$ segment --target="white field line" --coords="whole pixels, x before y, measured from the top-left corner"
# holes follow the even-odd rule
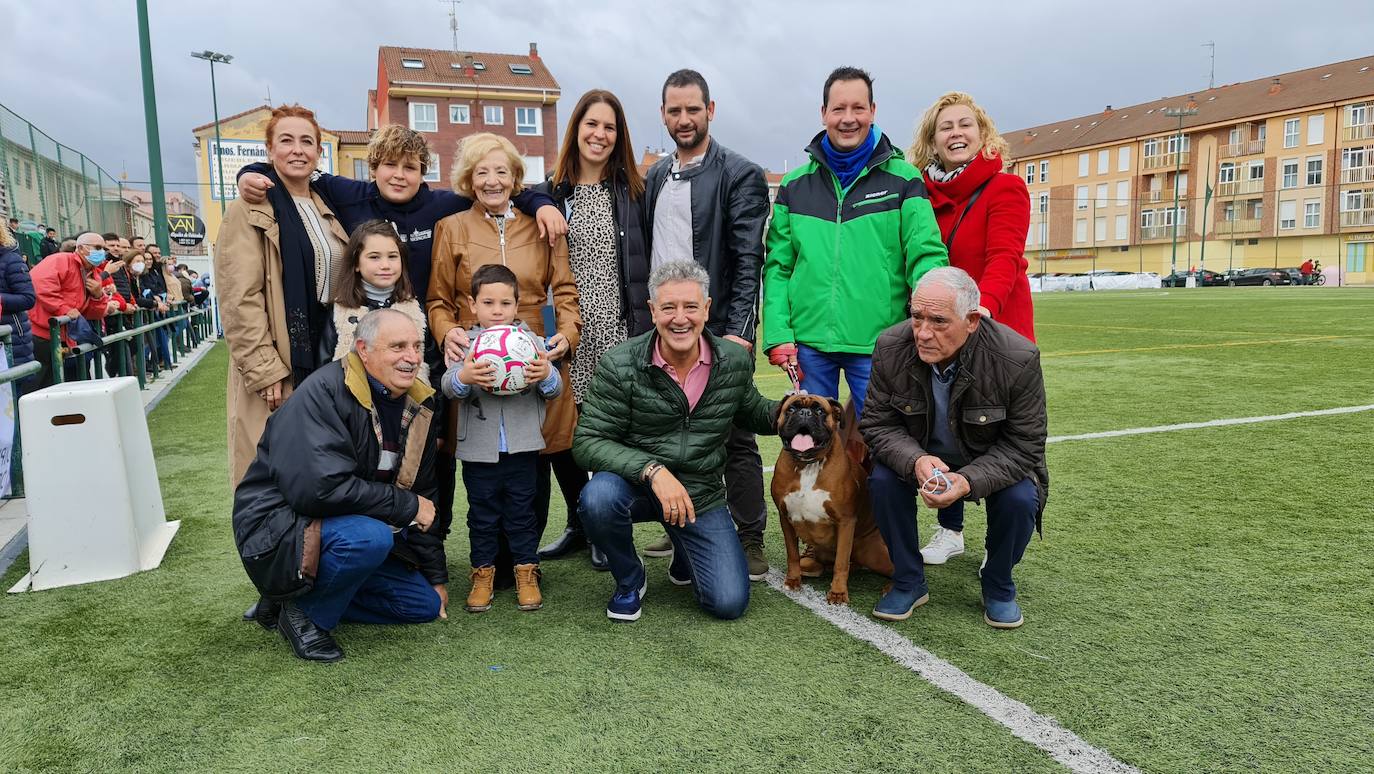
[[[1187,430],[1268,422],[1310,417],[1338,415],[1374,411],[1374,404],[1250,417],[1231,418],[1157,426],[1134,428],[1061,436],[1052,436],[1046,439],[1047,444],[1069,441],[1086,440]],[[763,473],[773,473],[774,466],[766,466]]]
[[[807,586],[798,591],[787,590],[783,585],[783,575],[777,570],[770,570],[766,580],[771,587],[856,639],[869,643],[904,667],[916,673],[935,687],[956,697],[1008,729],[1017,737],[1039,748],[1072,771],[1088,774],[1108,773],[1139,774],[1139,770],[1116,759],[1108,753],[1089,744],[1051,717],[1039,714],[1026,705],[973,678],[955,666],[913,643],[892,629],[855,612],[848,606],[829,604],[819,592]]]

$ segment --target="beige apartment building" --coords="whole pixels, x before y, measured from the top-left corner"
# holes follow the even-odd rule
[[[1370,56],[1122,108],[1106,107],[1101,113],[1003,133],[1012,148],[1008,170],[1023,177],[1031,195],[1031,221],[1025,252],[1032,272],[1083,272],[1094,268],[1167,273],[1172,269],[1297,266],[1309,257],[1339,271],[1342,283],[1374,283],[1374,58]]]

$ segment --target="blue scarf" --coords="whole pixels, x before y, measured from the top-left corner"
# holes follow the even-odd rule
[[[839,181],[842,189],[847,189],[859,176],[868,162],[876,146],[880,132],[876,124],[871,126],[869,135],[863,144],[848,152],[840,152],[835,150],[830,141],[828,134],[822,137],[821,145],[828,165]]]

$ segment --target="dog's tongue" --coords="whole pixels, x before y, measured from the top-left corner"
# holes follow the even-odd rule
[[[804,434],[798,434],[791,439],[790,446],[793,451],[800,452],[804,452],[809,451],[815,448],[815,444],[813,439],[810,435]]]

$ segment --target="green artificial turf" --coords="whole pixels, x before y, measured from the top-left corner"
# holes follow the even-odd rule
[[[466,548],[461,505],[449,549],[455,608],[447,622],[411,627],[341,626],[346,661],[325,667],[295,661],[280,638],[237,620],[253,594],[234,553],[228,520],[223,384],[227,358],[221,346],[149,418],[167,510],[184,524],[161,568],[117,581],[0,598],[0,771],[414,770],[419,771],[1042,771],[1062,767],[994,722],[760,584],[744,619],[723,624],[697,613],[689,590],[668,585],[665,560],[649,560],[650,591],[640,623],[613,626],[602,613],[612,582],[579,559],[546,563],[545,610],[521,614],[506,591],[487,615],[462,613]],[[1374,413],[1055,444],[1049,448],[1053,486],[1044,539],[1034,539],[1017,574],[1028,624],[1017,632],[995,632],[981,623],[976,575],[984,523],[980,506],[968,507],[968,553],[928,572],[932,601],[895,630],[1119,758],[1146,771],[1353,771],[1374,769],[1374,623],[1370,622]],[[1037,296],[1037,319],[1054,435],[1372,403],[1368,379],[1374,368],[1374,292],[1361,289],[1219,289]],[[883,579],[859,572],[850,583],[855,610],[868,610]],[[774,369],[760,364],[760,387],[776,397],[787,387]],[[768,552],[776,568],[784,562],[775,516],[770,514]],[[765,466],[777,457],[777,439],[760,439]],[[26,556],[0,580],[8,588],[23,571]],[[921,511],[923,538],[934,515]],[[641,543],[658,529],[641,525]]]

